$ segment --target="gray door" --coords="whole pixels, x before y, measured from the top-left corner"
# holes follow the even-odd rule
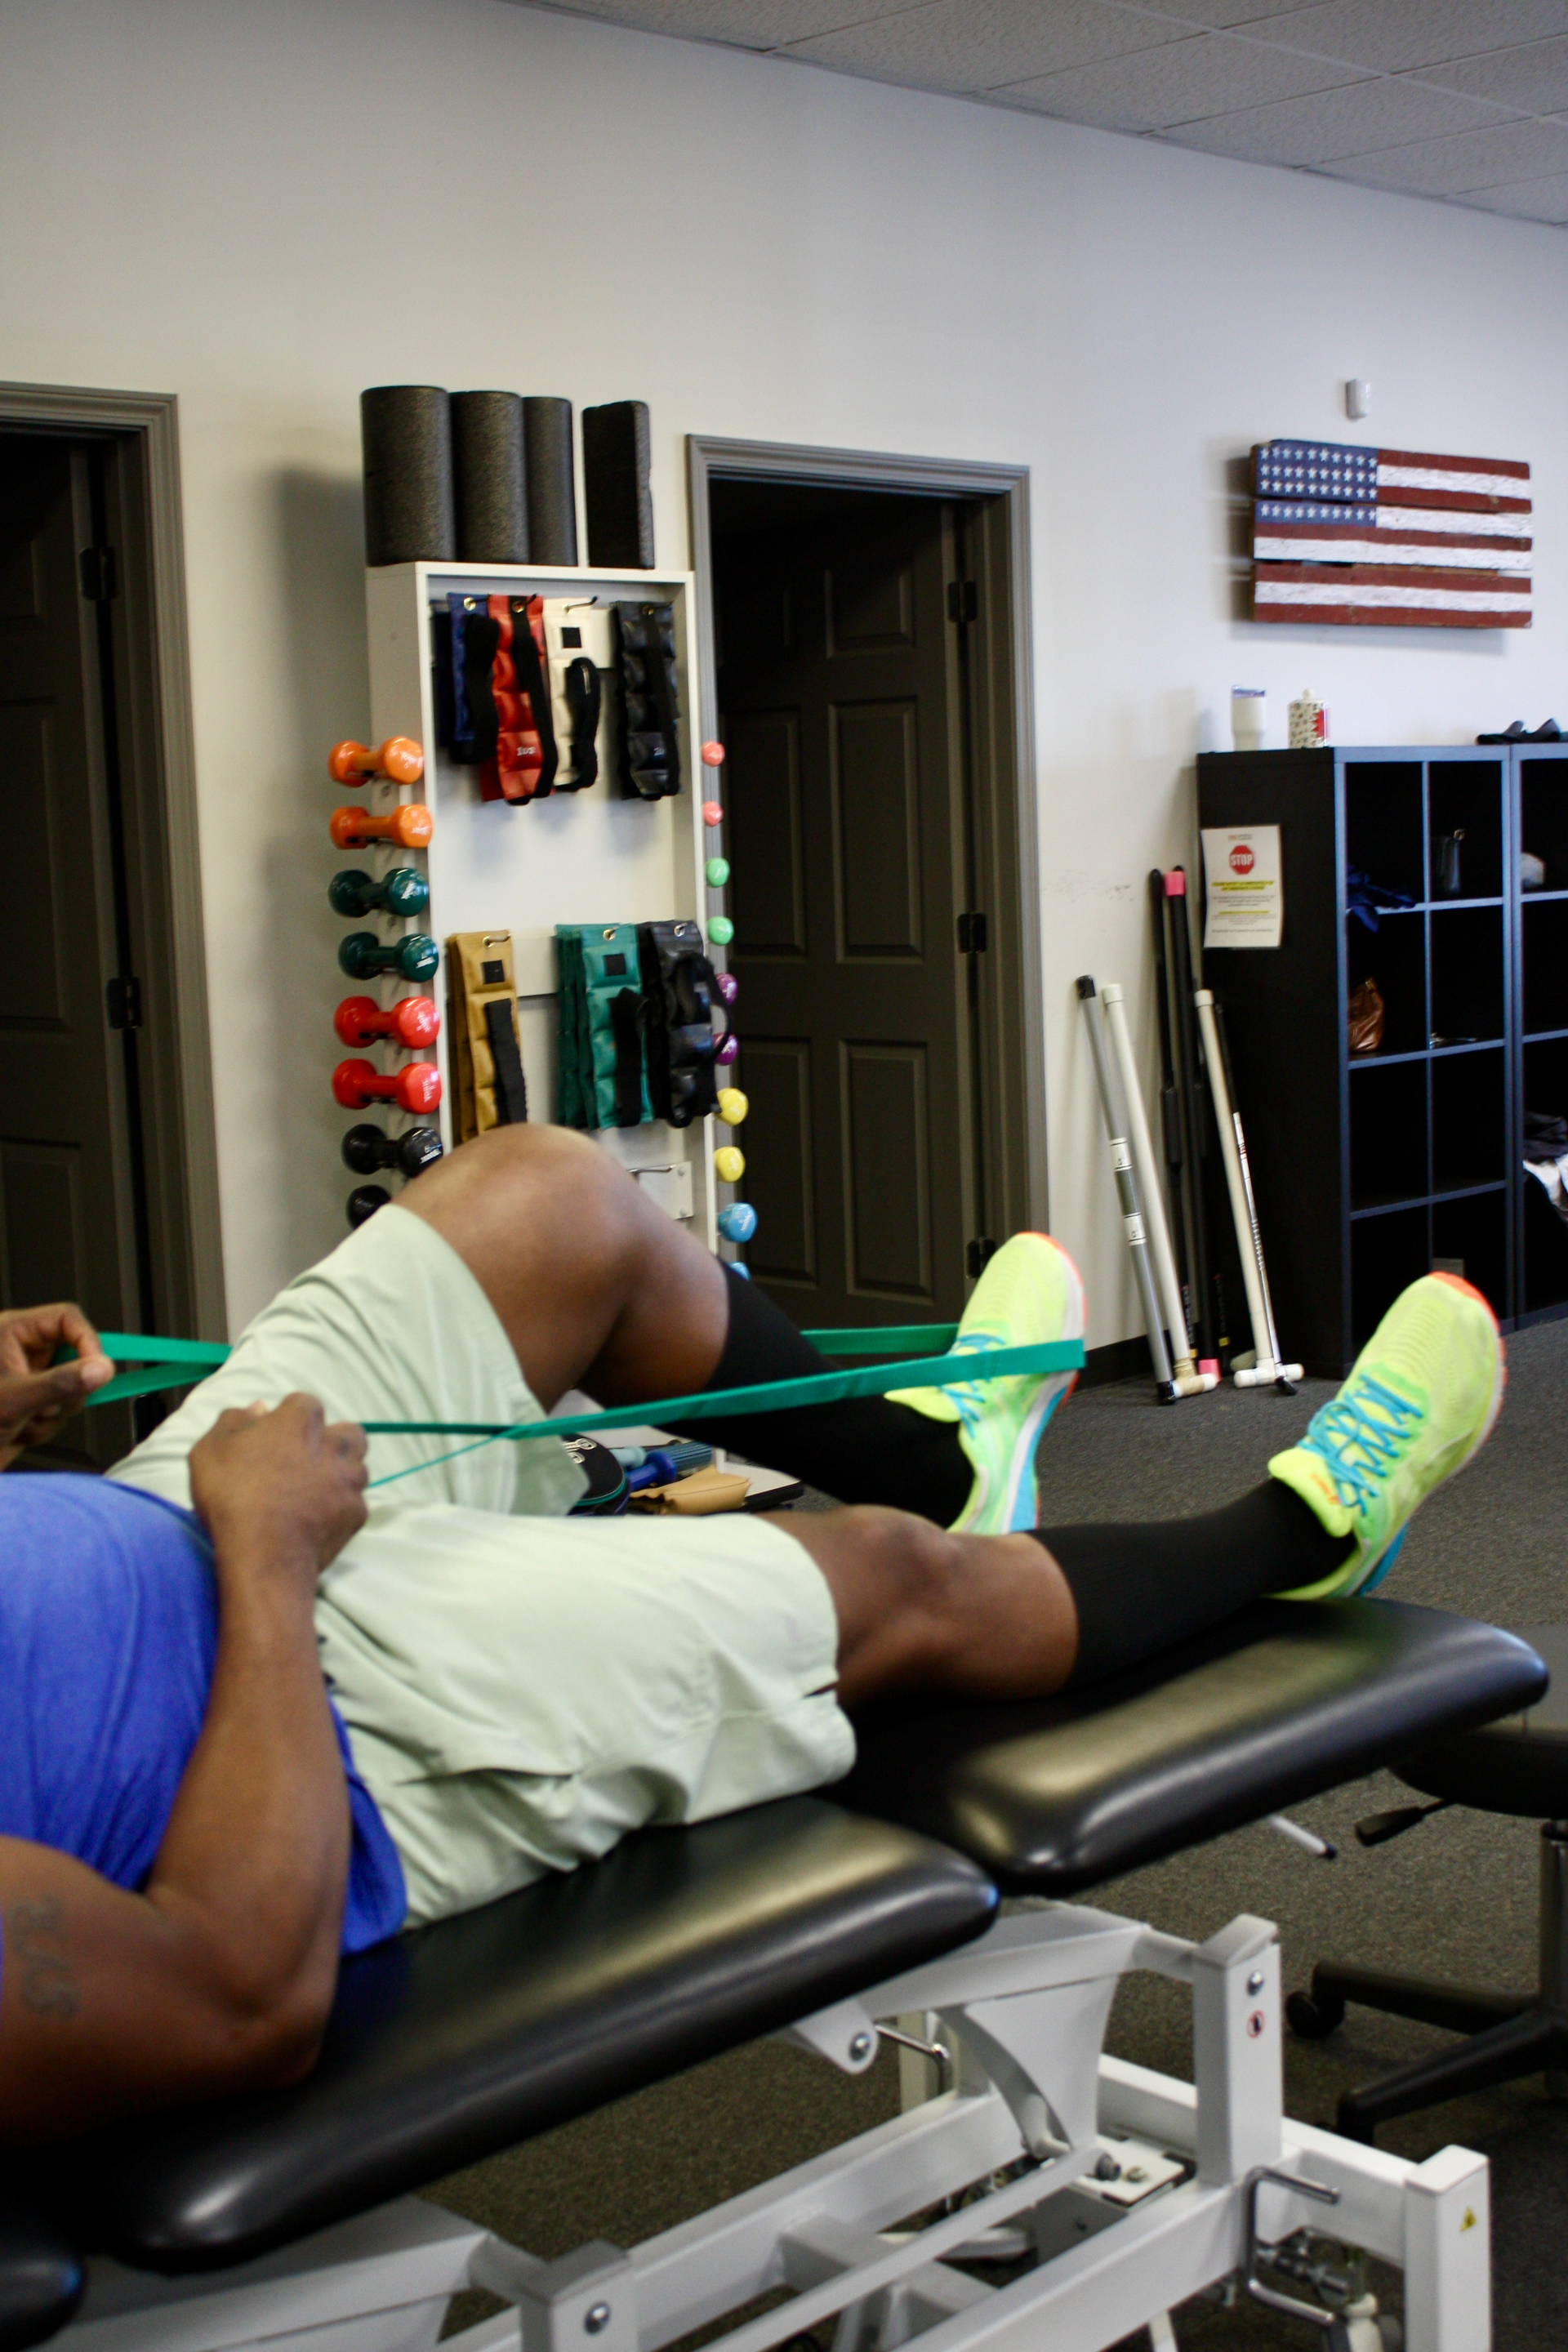
[[[84,592],[81,555],[94,545],[90,453],[61,438],[0,434],[0,840],[3,844],[9,939],[0,967],[0,1302],[9,1307],[73,1297],[102,1328],[139,1327],[134,1200],[123,1038],[110,1028],[105,991],[121,968],[117,949],[116,857],[96,609]],[[130,1419],[122,1407],[92,1412],[68,1429],[49,1459],[85,1469],[110,1461],[130,1443]]]
[[[953,510],[935,500],[866,495],[802,528],[742,530],[715,542],[719,674],[734,943],[741,1082],[749,1097],[744,1193],[758,1211],[759,1229],[746,1254],[753,1276],[802,1324],[832,1326],[956,1318],[964,1301],[973,1196],[973,1134],[966,961],[958,950],[956,920],[964,905],[964,806],[955,630],[947,593],[956,575]]]

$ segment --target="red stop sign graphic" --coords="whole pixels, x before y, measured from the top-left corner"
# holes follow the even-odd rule
[[[1237,844],[1229,851],[1228,861],[1232,869],[1242,876],[1251,871],[1255,862],[1254,852],[1245,844]]]

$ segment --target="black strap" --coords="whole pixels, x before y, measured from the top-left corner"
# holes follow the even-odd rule
[[[663,648],[663,615],[673,613],[670,606],[644,605],[640,607],[647,684],[655,705],[658,730],[664,740],[665,795],[674,795],[679,790],[680,775],[676,701]]]
[[[492,663],[500,644],[500,623],[488,614],[475,611],[466,616],[463,636],[464,664],[464,691],[468,709],[470,758],[475,765],[495,756],[498,748],[499,720],[492,688]]]
[[[512,659],[519,690],[528,695],[542,749],[542,765],[532,798],[548,796],[553,790],[558,761],[552,702],[547,680],[531,625],[526,598],[512,598]]]
[[[576,772],[572,783],[563,789],[580,790],[593,785],[598,779],[596,735],[601,715],[602,689],[598,667],[586,656],[582,655],[569,664],[564,674],[564,693],[572,721],[572,738]]]
[[[639,991],[627,987],[618,991],[611,1003],[611,1024],[616,1050],[615,1076],[616,1122],[620,1129],[641,1124],[643,1094],[643,1038],[642,999]]]
[[[491,998],[484,1006],[485,1024],[495,1068],[495,1100],[498,1124],[527,1124],[528,1115],[526,1087],[515,1024],[515,1004],[510,998]]]

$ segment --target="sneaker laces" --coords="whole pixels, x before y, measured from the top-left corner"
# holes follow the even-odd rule
[[[942,1382],[942,1391],[954,1405],[965,1432],[973,1436],[976,1423],[990,1402],[988,1392],[996,1383],[982,1381],[960,1380]],[[979,1330],[973,1330],[958,1335],[949,1355],[990,1353],[1008,1344],[1001,1335]]]
[[[1408,1424],[1422,1418],[1422,1409],[1365,1374],[1323,1407],[1313,1417],[1300,1445],[1324,1461],[1335,1480],[1342,1505],[1355,1509],[1374,1501],[1382,1478],[1402,1452]],[[1386,1419],[1373,1419],[1367,1407],[1377,1407]],[[1366,1460],[1352,1459],[1352,1447],[1359,1448]]]

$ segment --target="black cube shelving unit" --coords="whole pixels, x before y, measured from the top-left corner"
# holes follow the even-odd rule
[[[1435,1265],[1458,1269],[1489,1297],[1504,1326],[1568,1309],[1568,1231],[1534,1180],[1522,1172],[1522,1109],[1568,1110],[1568,752],[1458,747],[1205,754],[1198,761],[1201,825],[1279,824],[1285,918],[1279,950],[1213,950],[1204,958],[1205,979],[1225,1004],[1283,1347],[1321,1373],[1342,1374],[1399,1289]],[[1351,1054],[1347,1031],[1351,991],[1373,977],[1386,1007],[1383,1042],[1374,1054]],[[1381,913],[1375,935],[1349,912],[1347,876],[1353,870],[1413,899],[1409,910]],[[1521,846],[1544,859],[1547,887],[1520,891]],[[1459,835],[1458,889],[1447,887],[1441,845]]]

